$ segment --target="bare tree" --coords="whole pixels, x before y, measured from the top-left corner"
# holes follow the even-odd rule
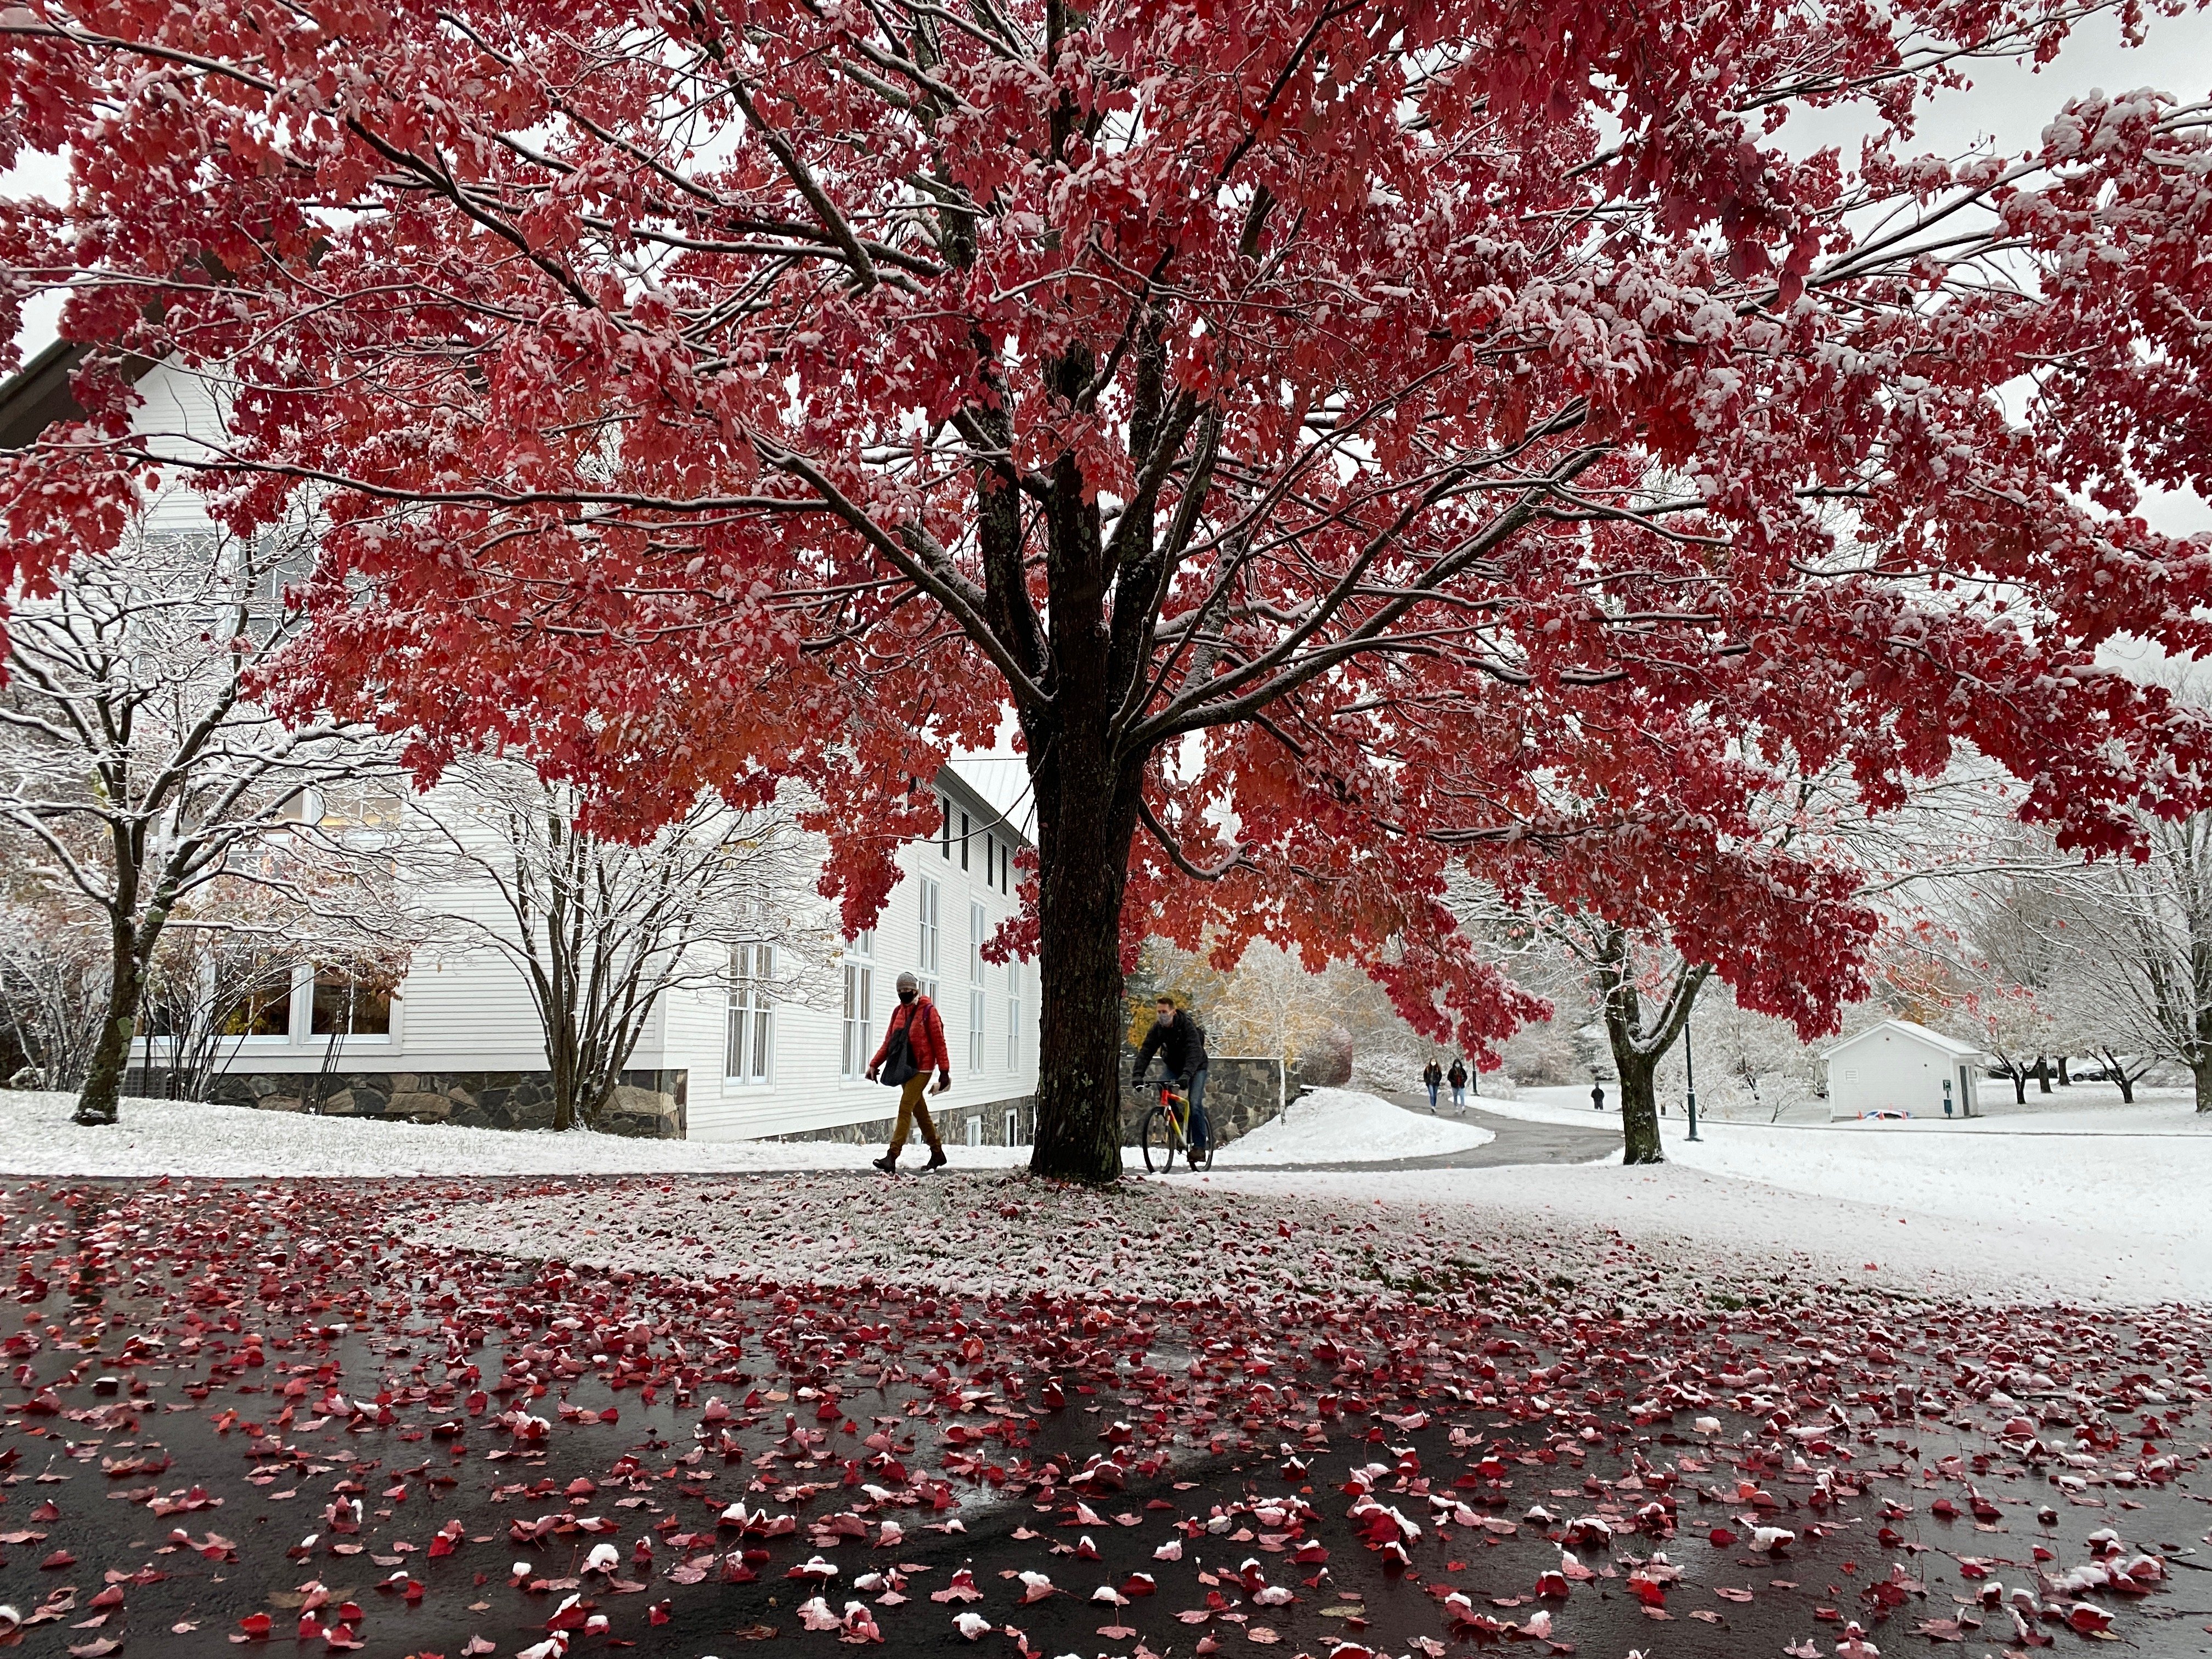
[[[298,814],[307,793],[374,767],[381,751],[367,726],[322,717],[289,723],[253,700],[252,683],[305,626],[283,579],[297,574],[298,537],[275,535],[251,542],[209,531],[145,531],[107,553],[81,553],[50,592],[12,595],[5,691],[0,691],[0,825],[17,832],[41,882],[88,901],[106,936],[104,1004],[83,1073],[77,1121],[113,1123],[155,958],[171,920],[191,896],[220,879],[262,880],[257,849]]]
[[[762,1003],[813,1000],[819,970],[835,944],[823,906],[809,902],[820,852],[792,812],[773,805],[741,811],[709,794],[643,844],[605,838],[580,823],[586,804],[573,788],[544,781],[529,765],[495,757],[459,761],[413,809],[405,862],[445,890],[422,906],[447,917],[455,935],[498,950],[526,980],[544,1031],[557,1129],[594,1126],[608,1105],[657,1002],[671,991],[738,978]]]
[[[2142,863],[2117,862],[2098,872],[2100,901],[2087,911],[2081,994],[2092,1002],[2103,1037],[2099,1048],[2130,1099],[2143,1055],[2178,1062],[2192,1073],[2197,1112],[2212,1112],[2212,814],[2199,814],[2175,822],[2148,822],[2149,854]]]
[[[110,964],[104,941],[76,908],[52,896],[11,893],[0,899],[0,1020],[12,1051],[21,1055],[40,1087],[71,1090],[81,1085],[99,1037],[100,1009],[104,1008]],[[0,844],[0,860],[12,850]]]

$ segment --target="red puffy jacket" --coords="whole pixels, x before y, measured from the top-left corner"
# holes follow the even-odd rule
[[[909,1039],[913,1062],[919,1072],[950,1072],[949,1051],[939,1012],[927,996],[918,994],[913,1004],[902,1004],[892,1016],[884,1040],[870,1063],[871,1072],[881,1067],[901,1032],[910,1030]]]

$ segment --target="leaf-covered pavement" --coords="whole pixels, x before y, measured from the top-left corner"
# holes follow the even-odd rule
[[[2202,1651],[2212,1594],[2197,1469],[2207,1320],[2194,1309],[2114,1314],[1920,1301],[1738,1265],[1702,1281],[1601,1237],[1564,1273],[1557,1240],[1454,1238],[1419,1211],[1215,1195],[1143,1182],[1104,1197],[1002,1176],[912,1184],[783,1176],[718,1182],[20,1182],[3,1202],[16,1282],[0,1492],[0,1638],[42,1653],[282,1651],[562,1656],[623,1646],[696,1656],[769,1642],[827,1654],[843,1645],[1025,1654],[1454,1652],[1859,1655],[2128,1644],[2154,1654]]]

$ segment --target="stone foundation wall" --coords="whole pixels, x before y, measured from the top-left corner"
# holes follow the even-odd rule
[[[930,1112],[942,1141],[948,1146],[969,1144],[969,1124],[976,1123],[979,1145],[1030,1145],[1035,1131],[1036,1097],[1026,1095],[977,1104],[940,1108],[932,1104]],[[823,1141],[849,1145],[887,1145],[896,1121],[896,1092],[885,1086],[882,1091],[891,1109],[879,1118],[775,1137],[785,1141]],[[1008,1140],[1006,1119],[1010,1109],[1016,1115],[1014,1138]],[[909,1146],[921,1144],[918,1129],[910,1135]]]
[[[1225,1145],[1273,1120],[1281,1109],[1280,1063],[1270,1057],[1212,1056],[1209,1060],[1203,1105],[1216,1146]],[[1156,1085],[1139,1091],[1133,1085],[1134,1050],[1126,1050],[1123,1063],[1122,1145],[1139,1145],[1146,1115],[1158,1102]],[[1293,1068],[1287,1097],[1295,1101],[1307,1088]],[[1157,1074],[1160,1065],[1156,1060],[1152,1069]]]
[[[320,1115],[446,1122],[495,1129],[533,1130],[551,1127],[554,1109],[550,1072],[383,1073],[342,1071],[328,1074],[313,1072],[222,1073],[215,1079],[212,1096],[218,1102],[272,1110],[318,1111]],[[687,1138],[688,1072],[679,1071],[624,1071],[600,1130],[649,1139]],[[149,1080],[136,1072],[126,1080],[125,1093],[148,1088]]]

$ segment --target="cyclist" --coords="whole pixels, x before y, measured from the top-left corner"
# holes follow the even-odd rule
[[[1144,1038],[1135,1067],[1135,1076],[1142,1081],[1156,1054],[1160,1054],[1166,1071],[1188,1098],[1190,1112],[1190,1144],[1193,1153],[1202,1158],[1210,1140],[1210,1129],[1202,1103],[1208,1064],[1203,1028],[1167,994],[1157,999],[1155,1022]]]

